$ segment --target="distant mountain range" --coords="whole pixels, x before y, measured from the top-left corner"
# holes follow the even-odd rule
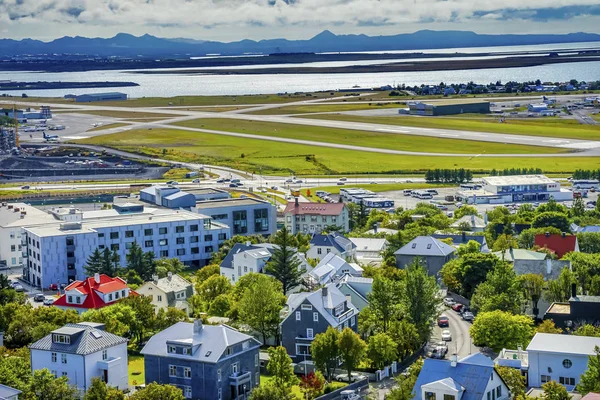
[[[45,54],[75,54],[95,56],[145,57],[176,57],[199,56],[210,54],[232,55],[313,52],[343,52],[409,50],[443,48],[523,45],[600,41],[600,35],[587,33],[516,35],[483,35],[468,31],[438,31],[424,30],[413,33],[388,36],[344,35],[336,35],[326,30],[308,40],[273,39],[257,41],[245,40],[227,43],[180,38],[174,39],[159,38],[148,34],[138,37],[129,34],[121,33],[111,38],[64,37],[48,42],[29,39],[18,40],[0,39],[0,56],[34,55]]]

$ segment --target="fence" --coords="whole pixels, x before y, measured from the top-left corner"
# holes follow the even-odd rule
[[[357,389],[361,390],[369,385],[369,379],[365,379],[355,382],[344,387],[323,395],[314,400],[336,400],[341,396],[341,392],[345,390],[357,390]]]
[[[458,294],[448,291],[447,294],[447,296],[452,298],[455,301],[459,303],[463,304],[467,306],[470,306],[470,300]]]

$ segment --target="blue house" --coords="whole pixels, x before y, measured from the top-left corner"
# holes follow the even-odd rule
[[[415,395],[413,400],[507,400],[511,398],[508,387],[495,370],[493,361],[479,352],[457,361],[456,358],[449,360],[426,359],[424,363],[413,390]]]
[[[312,293],[308,292],[291,294],[288,299],[286,307],[283,312],[283,319],[280,325],[283,345],[294,362],[300,362],[311,359],[310,348],[315,335],[325,332],[330,326],[341,331],[345,328],[350,328],[357,332],[358,324],[358,310],[334,284],[329,284]]]
[[[145,375],[145,384],[154,382],[174,385],[182,390],[185,398],[203,400],[245,400],[252,389],[260,383],[259,367],[259,352],[260,342],[248,335],[243,334],[226,325],[204,326],[199,319],[192,323],[179,322],[153,336],[140,352],[144,355]]]

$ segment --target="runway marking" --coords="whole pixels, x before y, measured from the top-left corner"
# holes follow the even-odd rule
[[[459,135],[453,134],[446,134],[442,133],[441,135],[440,133],[440,136],[451,137],[459,137]]]
[[[396,133],[409,133],[409,131],[400,130],[394,129],[378,128],[377,131],[389,132]]]

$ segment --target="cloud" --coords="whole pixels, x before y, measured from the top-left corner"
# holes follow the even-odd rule
[[[485,0],[233,0],[0,0],[0,24],[7,24],[14,36],[21,35],[53,37],[69,34],[109,36],[122,31],[139,34],[147,32],[164,36],[182,36],[203,39],[207,32],[216,40],[237,40],[248,37],[261,38],[300,36],[307,37],[326,28],[335,27],[336,33],[367,31],[371,33],[396,33],[425,28],[433,29],[443,27],[466,30],[479,25],[486,31],[502,32],[508,28],[517,27],[522,31],[539,28],[541,23],[549,21],[560,21],[562,29],[581,30],[582,25],[592,32],[600,32],[600,24],[596,24],[600,15],[598,0],[545,0],[541,8],[539,2],[526,3],[521,0],[503,0],[499,9],[498,3]],[[535,25],[520,27],[520,23]],[[506,21],[512,21],[514,25],[506,25]],[[547,31],[555,30],[548,26]]]

